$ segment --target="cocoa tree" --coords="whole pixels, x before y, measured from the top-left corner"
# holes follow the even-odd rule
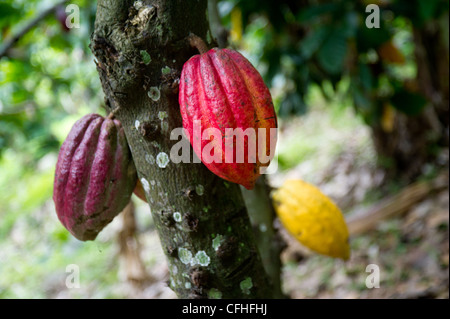
[[[91,41],[91,49],[95,56],[107,106],[121,122],[124,128],[140,180],[146,190],[146,195],[161,242],[169,263],[170,276],[169,285],[180,298],[253,298],[272,297],[271,285],[260,258],[239,185],[226,182],[209,171],[200,163],[174,163],[169,160],[170,148],[178,141],[169,139],[171,130],[182,126],[177,93],[178,81],[183,64],[197,51],[189,45],[188,37],[191,32],[202,38],[209,47],[213,46],[208,28],[207,11],[207,1],[160,0],[136,1],[99,0],[94,31]]]

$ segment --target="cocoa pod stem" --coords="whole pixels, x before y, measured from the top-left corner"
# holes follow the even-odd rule
[[[207,46],[203,40],[199,37],[196,35],[192,33],[190,33],[188,37],[189,43],[191,46],[196,48],[199,52],[201,54],[205,53],[209,50]]]

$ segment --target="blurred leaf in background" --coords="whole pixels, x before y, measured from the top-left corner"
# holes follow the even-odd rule
[[[448,0],[390,0],[377,2],[381,12],[380,29],[370,29],[365,26],[365,7],[370,1],[281,0],[271,1],[217,0],[218,8],[224,25],[230,32],[230,45],[244,52],[263,75],[273,94],[275,106],[281,120],[306,125],[280,143],[280,168],[289,169],[308,159],[312,165],[307,171],[315,175],[320,158],[333,159],[346,143],[352,143],[352,136],[363,120],[370,130],[380,163],[389,163],[386,168],[396,168],[396,173],[407,172],[410,179],[423,171],[423,165],[437,156],[437,148],[448,146]],[[117,264],[113,259],[114,249],[107,234],[94,243],[81,243],[72,238],[57,220],[51,199],[54,169],[59,148],[74,122],[87,113],[102,112],[103,94],[89,45],[95,17],[96,2],[81,0],[69,1],[80,7],[80,28],[68,28],[65,24],[65,6],[54,0],[2,0],[0,4],[0,50],[5,43],[49,8],[53,8],[17,40],[0,58],[0,298],[77,297],[83,296],[102,297],[122,296],[123,290],[110,288],[117,280]],[[68,292],[64,285],[65,267],[71,260],[80,265],[85,290]],[[363,136],[356,145],[365,153],[369,134]],[[312,115],[307,122],[297,118],[311,110]],[[352,116],[348,110],[354,110],[357,116]]]
[[[16,172],[19,176],[10,176],[10,180],[19,180],[21,174],[40,172],[39,167],[45,166],[43,174],[53,167],[48,162],[54,161],[58,150],[72,123],[87,112],[99,112],[102,101],[100,85],[91,53],[88,46],[95,13],[95,5],[87,1],[74,1],[82,9],[80,18],[83,22],[80,28],[67,29],[57,13],[61,14],[61,8],[57,7],[41,19],[26,33],[21,36],[13,47],[6,51],[0,62],[0,163],[4,165],[17,165],[23,169]],[[3,1],[0,19],[2,45],[35,17],[58,2],[50,1]],[[1,183],[2,191],[0,197],[7,197],[13,187]],[[8,205],[2,205],[3,209],[8,211]],[[13,162],[7,161],[14,158]],[[35,179],[40,176],[35,174]]]
[[[62,1],[5,0],[0,3],[0,49],[10,39],[49,8],[55,8],[34,23],[30,30],[19,37],[17,42],[0,57],[0,253],[0,297],[13,298],[39,298],[53,296],[62,288],[54,286],[64,283],[66,263],[75,260],[85,270],[90,263],[97,262],[99,266],[83,273],[84,279],[94,281],[111,275],[101,265],[108,260],[99,261],[96,257],[102,249],[104,258],[108,252],[112,253],[110,244],[95,243],[83,245],[71,238],[57,220],[51,200],[55,165],[59,148],[74,122],[88,112],[102,112],[103,95],[95,65],[89,47],[96,9],[96,2],[81,0],[70,1],[80,7],[80,28],[67,28],[65,24],[65,6],[54,6]],[[91,259],[82,258],[91,253]],[[55,277],[48,276],[49,272]]]
[[[369,28],[366,24],[366,6],[373,2],[346,0],[339,1],[289,0],[252,2],[241,0],[224,0],[217,3],[223,18],[223,22],[229,29],[237,25],[235,12],[239,11],[242,17],[243,33],[242,42],[232,38],[231,44],[248,52],[273,92],[277,111],[281,118],[304,114],[312,105],[305,102],[312,87],[318,87],[327,100],[340,99],[354,108],[355,112],[373,131],[374,144],[380,157],[391,158],[394,164],[391,171],[393,177],[404,177],[409,180],[421,174],[421,167],[436,156],[430,153],[427,145],[448,146],[448,22],[449,2],[444,0],[421,1],[393,0],[376,2],[380,10],[379,28]],[[385,104],[393,106],[398,112],[392,112],[392,128],[388,132],[382,129]],[[413,157],[417,159],[409,164],[404,160]],[[430,136],[428,139],[418,138],[418,135]],[[431,129],[436,134],[428,134]],[[343,92],[342,83],[346,84]]]

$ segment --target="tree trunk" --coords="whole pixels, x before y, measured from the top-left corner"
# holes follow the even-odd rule
[[[171,148],[178,140],[170,140],[171,129],[182,127],[177,91],[179,76],[183,65],[196,51],[190,47],[186,38],[191,32],[204,39],[210,38],[206,16],[207,1],[162,0],[140,1],[99,0],[94,33],[91,40],[91,48],[95,56],[107,106],[123,124],[139,177],[146,191],[146,195],[161,242],[169,262],[170,279],[168,283],[180,298],[270,298],[272,294],[256,245],[243,199],[238,185],[226,182],[208,171],[203,164],[170,162],[169,156]]]
[[[392,176],[404,178],[406,182],[412,181],[421,174],[424,164],[433,162],[438,154],[435,149],[442,146],[449,147],[449,59],[448,36],[444,30],[448,28],[448,15],[444,15],[441,20],[431,20],[420,28],[413,27],[413,36],[415,47],[415,56],[417,67],[416,85],[419,92],[428,99],[428,104],[419,116],[407,116],[398,112],[394,121],[394,128],[392,132],[386,132],[378,125],[372,128],[375,147],[379,156],[392,161],[387,172]]]
[[[385,169],[388,177],[402,180],[407,183],[413,180],[422,173],[423,165],[432,161],[432,154],[429,146],[436,143],[436,137],[429,134],[432,129],[427,117],[423,115],[415,117],[411,117],[399,112],[396,112],[393,129],[391,132],[386,132],[379,123],[371,127],[372,131],[372,136],[380,165]]]
[[[432,107],[432,111],[424,116],[429,117],[429,121],[432,125],[434,133],[439,144],[449,146],[449,59],[448,35],[449,23],[449,18],[448,14],[444,14],[439,20],[432,20],[426,23],[424,27],[420,28],[413,28],[413,36],[415,47],[415,55],[417,66],[417,78],[419,89],[422,93],[429,100]]]
[[[268,275],[272,285],[274,298],[283,298],[287,297],[283,293],[281,283],[281,263],[280,256],[282,248],[286,245],[274,225],[274,221],[276,214],[270,196],[270,188],[266,183],[265,174],[257,180],[254,190],[248,190],[241,186],[241,189],[251,222],[256,239],[257,246],[259,250],[264,267]]]

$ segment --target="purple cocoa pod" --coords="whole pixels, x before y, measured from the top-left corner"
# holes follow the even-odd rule
[[[120,122],[109,118],[105,118],[97,114],[88,114],[75,123],[60,150],[56,166],[53,195],[57,215],[62,224],[78,239],[83,241],[95,239],[98,233],[120,213],[129,202],[137,181],[136,169]]]

